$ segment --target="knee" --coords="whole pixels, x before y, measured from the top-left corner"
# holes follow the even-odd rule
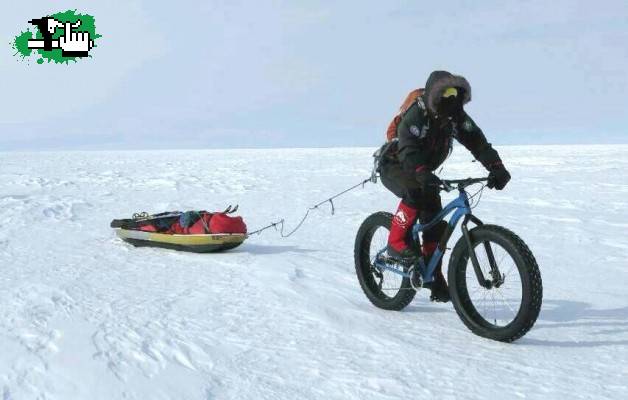
[[[421,223],[426,224],[430,222],[441,212],[442,208],[440,201],[440,199],[437,201],[425,201],[421,202],[421,208],[420,219]]]
[[[433,227],[423,233],[423,238],[424,242],[438,242],[446,231],[448,225],[446,221],[441,221]]]
[[[409,188],[407,188],[405,194],[403,198],[403,202],[412,207],[416,209],[423,209],[422,205],[423,201],[420,190]]]

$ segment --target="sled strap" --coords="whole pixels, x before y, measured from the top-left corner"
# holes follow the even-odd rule
[[[197,216],[198,215],[201,222],[203,226],[204,230],[204,231],[206,234],[210,234],[211,233],[209,228],[202,215],[201,212],[196,211]]]
[[[333,200],[347,193],[360,187],[364,188],[365,184],[372,181],[371,177],[368,178],[357,184],[323,201],[308,208],[304,216],[303,217],[293,230],[287,233],[284,232],[285,224],[285,220],[283,219],[251,232],[247,234],[247,237],[257,234],[259,234],[264,231],[271,228],[275,228],[276,231],[279,226],[279,232],[281,237],[286,238],[294,234],[298,230],[299,230],[309,216],[311,211],[319,209],[322,206],[329,203],[331,207],[331,214],[335,215],[335,206]]]

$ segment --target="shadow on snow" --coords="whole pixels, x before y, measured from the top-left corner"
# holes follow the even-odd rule
[[[533,330],[541,329],[556,330],[574,328],[587,335],[595,338],[601,335],[610,335],[625,334],[628,330],[628,306],[619,308],[603,309],[593,308],[591,304],[584,302],[561,300],[544,300],[542,310],[538,320]],[[603,339],[599,340],[546,340],[524,337],[517,343],[528,345],[533,345],[563,347],[589,347],[612,346],[628,346],[628,339],[616,340]],[[558,330],[556,336],[562,336]]]

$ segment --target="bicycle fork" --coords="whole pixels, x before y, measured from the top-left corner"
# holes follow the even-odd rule
[[[491,274],[491,280],[485,278],[475,251],[468,228],[468,224],[470,221],[479,226],[483,225],[482,221],[471,213],[465,213],[461,228],[463,236],[469,250],[469,254],[476,277],[480,286],[489,289],[493,287],[499,287],[503,281],[503,277],[498,268],[491,246],[489,242],[483,242],[484,247],[488,257]],[[452,234],[458,219],[456,215],[448,225],[440,240],[437,248],[430,261],[424,276],[424,282],[432,282],[434,272],[438,263],[446,251],[448,242]]]
[[[499,287],[503,281],[503,277],[500,272],[497,265],[492,248],[489,242],[483,242],[483,243],[489,262],[492,281],[485,278],[477,257],[471,238],[468,227],[468,222],[470,221],[479,226],[483,225],[483,222],[478,218],[471,214],[467,214],[461,226],[462,233],[469,250],[469,254],[476,277],[480,286],[490,290],[493,287]]]

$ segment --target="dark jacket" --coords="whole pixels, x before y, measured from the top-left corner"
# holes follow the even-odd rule
[[[482,131],[465,112],[458,121],[432,119],[418,104],[414,104],[403,117],[398,127],[398,158],[406,172],[414,172],[418,169],[428,169],[433,172],[442,164],[451,152],[453,141],[455,139],[469,150],[473,155],[485,168],[489,169],[493,166],[502,163],[498,153],[486,139]]]

